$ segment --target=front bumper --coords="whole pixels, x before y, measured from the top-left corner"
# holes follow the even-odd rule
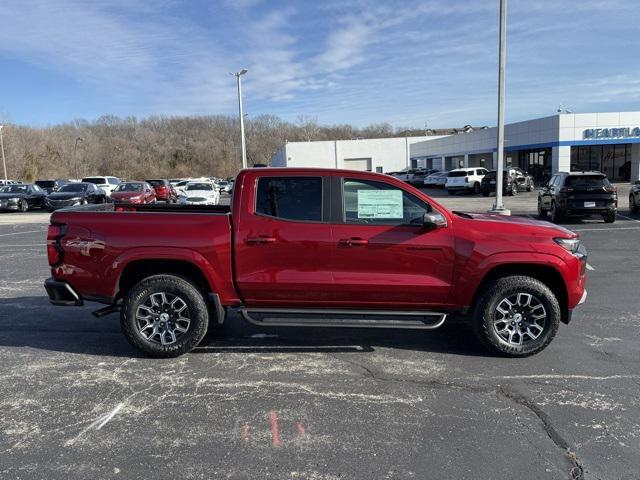
[[[62,281],[58,281],[52,278],[45,280],[44,286],[50,301],[53,305],[62,306],[83,306],[83,298],[67,283]]]

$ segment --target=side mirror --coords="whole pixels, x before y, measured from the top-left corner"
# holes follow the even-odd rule
[[[447,222],[445,217],[440,213],[434,212],[436,213],[425,213],[423,217],[423,226],[428,229],[433,229],[445,227],[447,226]]]

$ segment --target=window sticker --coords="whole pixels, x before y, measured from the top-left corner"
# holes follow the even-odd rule
[[[367,189],[365,190],[357,190],[358,214],[358,218],[365,219],[403,219],[403,195],[401,190],[375,190]]]

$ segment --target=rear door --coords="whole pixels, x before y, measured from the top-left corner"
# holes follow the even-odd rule
[[[332,266],[334,281],[331,291],[337,305],[348,307],[371,308],[387,307],[427,309],[445,304],[450,291],[454,261],[454,241],[450,226],[427,230],[423,225],[424,213],[438,213],[426,201],[395,185],[383,181],[348,178],[338,179],[341,183],[342,222],[332,224],[333,235]]]
[[[327,221],[329,213],[328,202],[329,180],[318,175],[280,174],[272,176],[247,176],[244,180],[241,213],[234,216],[235,228],[234,249],[237,287],[245,303],[250,306],[301,306],[318,306],[330,300],[329,292],[333,283],[330,267],[330,256],[332,249],[331,227]]]

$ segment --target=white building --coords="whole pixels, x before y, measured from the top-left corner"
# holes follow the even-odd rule
[[[410,156],[411,146],[418,142],[442,138],[442,136],[419,136],[411,137],[326,141],[302,142],[291,142],[287,143],[273,155],[271,165],[275,167],[307,167],[340,168],[381,172],[389,172],[406,170],[411,167]]]
[[[519,167],[529,172],[540,182],[558,171],[599,170],[606,174],[613,182],[640,180],[640,112],[615,112],[606,113],[562,114],[505,125],[505,164]],[[410,164],[422,167],[449,170],[454,168],[482,166],[490,169],[495,168],[497,128],[493,127],[415,143],[410,146]]]

